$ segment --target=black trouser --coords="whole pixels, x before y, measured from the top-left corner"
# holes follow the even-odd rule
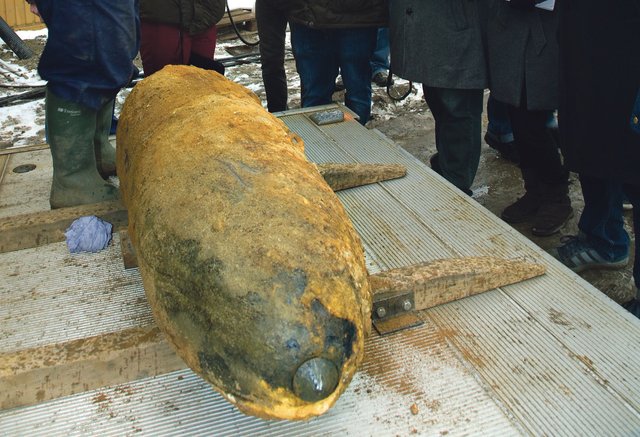
[[[425,99],[434,117],[435,125],[436,146],[438,153],[438,160],[439,172],[443,177],[463,191],[469,193],[478,168],[480,156],[483,102],[483,89],[461,89],[439,88],[423,86]]]
[[[526,106],[516,107],[509,105],[509,115],[511,122],[515,141],[520,157],[520,167],[525,178],[525,187],[527,183],[526,176],[533,174],[537,182],[551,186],[568,185],[568,171],[563,167],[558,147],[551,132],[547,126],[549,115],[549,110],[527,110]]]
[[[262,76],[266,94],[268,110],[272,112],[283,111],[287,109],[288,91],[286,75],[284,67],[286,29],[287,25],[286,13],[274,6],[275,0],[256,0],[255,9],[255,14],[260,42],[259,47],[260,51]]]

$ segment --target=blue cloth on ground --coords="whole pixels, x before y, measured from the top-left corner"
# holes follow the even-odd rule
[[[97,252],[106,248],[111,240],[113,225],[95,216],[84,216],[75,220],[68,228],[65,233],[67,245],[71,253],[90,252]]]

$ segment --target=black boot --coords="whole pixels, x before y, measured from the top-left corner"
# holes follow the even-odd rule
[[[546,184],[541,184],[541,204],[535,216],[532,228],[532,234],[538,236],[549,236],[554,234],[562,228],[573,215],[573,211],[568,193],[568,183],[561,183],[552,185]]]
[[[525,194],[520,198],[503,210],[501,217],[506,223],[515,224],[525,222],[534,219],[543,202],[542,195],[537,176],[531,169],[521,169],[525,190]]]

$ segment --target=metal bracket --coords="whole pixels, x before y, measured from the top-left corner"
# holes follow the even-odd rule
[[[415,312],[415,300],[413,291],[402,293],[386,297],[377,295],[373,303],[372,320],[375,329],[380,335],[384,335],[388,334],[420,325],[425,322],[419,318]]]

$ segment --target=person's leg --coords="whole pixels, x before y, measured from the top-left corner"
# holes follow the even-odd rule
[[[502,143],[513,143],[514,137],[508,111],[507,104],[496,100],[490,95],[487,104],[487,115],[488,121],[487,134],[490,134]]]
[[[214,57],[217,38],[217,29],[215,25],[200,34],[194,35],[189,38],[190,42],[189,51],[185,50],[187,57],[184,63],[187,63],[190,57],[194,54],[212,61]]]
[[[547,127],[548,111],[532,111],[526,109],[526,102],[520,107],[515,107],[508,105],[509,116],[514,134],[515,142],[521,160],[520,165],[525,186],[525,195],[503,211],[502,218],[509,223],[517,223],[533,219],[532,234],[542,236],[547,236],[556,233],[573,214],[570,200],[568,196],[568,171],[564,168],[556,143]]]
[[[604,258],[613,260],[627,257],[630,243],[629,237],[624,228],[624,223],[622,205],[623,194],[622,185],[618,182],[604,180],[580,174],[580,180],[585,206],[578,224],[578,228],[588,244],[596,249]]]
[[[483,90],[469,90],[436,88],[423,86],[425,99],[435,119],[437,156],[437,170],[442,176],[467,194],[471,193],[470,188],[478,168],[480,158],[483,100]]]
[[[371,74],[370,59],[375,47],[377,30],[373,28],[361,28],[357,29],[344,29],[334,30],[337,45],[336,49],[339,61],[340,71],[345,87],[345,105],[356,113],[359,117],[359,122],[364,125],[369,119],[371,111]]]
[[[255,14],[258,27],[258,33],[260,41],[259,47],[260,51],[262,77],[266,93],[267,105],[269,112],[276,112],[288,109],[288,91],[286,74],[284,66],[285,58],[285,42],[287,22],[286,15],[280,10],[271,6],[271,1],[257,0],[255,7]]]
[[[514,163],[519,164],[520,158],[515,143],[507,106],[506,104],[495,99],[490,95],[487,104],[487,110],[488,124],[484,140],[489,146],[498,152],[505,159]]]
[[[97,115],[101,114],[106,117],[102,127],[102,134],[108,134],[108,121],[114,101],[107,102],[101,109],[97,111],[82,105],[64,100],[47,90],[45,102],[45,118],[47,135],[53,162],[53,174],[50,198],[50,204],[52,209],[117,199],[119,194],[117,188],[107,183],[100,175],[97,168],[95,144],[97,120]]]
[[[108,177],[116,175],[116,152],[109,139],[111,129],[113,110],[115,106],[115,98],[111,105],[104,105],[96,114],[96,123],[94,137],[94,144],[96,160],[96,167],[103,179],[108,179]]]
[[[141,21],[141,40],[140,53],[144,71],[145,77],[147,77],[169,64],[185,64],[188,58],[184,59],[185,54],[183,37],[179,27],[171,25]]]
[[[334,31],[325,31],[313,29],[299,24],[290,23],[292,49],[301,83],[301,107],[308,107],[327,104],[331,103],[335,85],[335,81],[339,70],[338,63],[335,53],[335,41],[331,36]]]
[[[389,38],[389,29],[385,27],[383,28],[379,28],[377,32],[376,46],[371,59],[371,80],[380,86],[385,85],[389,68],[390,51]]]
[[[579,236],[567,238],[563,245],[557,248],[552,254],[571,269],[578,272],[593,268],[624,268],[628,262],[629,238],[624,228],[624,223],[622,215],[622,186],[619,182],[604,180],[580,174],[580,180],[585,206],[578,224],[580,232]]]

